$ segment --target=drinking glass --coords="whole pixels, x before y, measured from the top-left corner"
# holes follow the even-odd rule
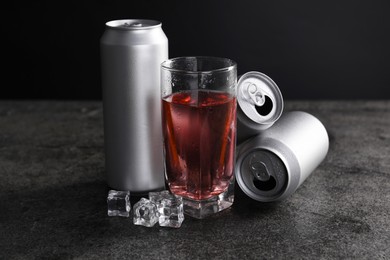
[[[234,174],[236,131],[236,101],[237,67],[235,62],[229,59],[213,57],[179,57],[162,62],[161,69],[162,122],[164,142],[165,168],[165,175],[170,190],[173,194],[183,197],[185,213],[196,218],[202,218],[230,207],[234,199]]]

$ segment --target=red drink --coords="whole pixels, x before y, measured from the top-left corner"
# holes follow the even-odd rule
[[[236,122],[236,98],[227,93],[204,90],[194,90],[175,93],[162,99],[163,110],[162,114],[166,169],[170,190],[175,194],[197,200],[207,199],[226,191],[233,177]]]

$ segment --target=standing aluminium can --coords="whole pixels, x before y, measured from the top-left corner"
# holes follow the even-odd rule
[[[168,40],[161,28],[161,23],[157,21],[140,19],[129,19],[106,22],[106,29],[100,41],[103,100],[104,128],[107,182],[109,187],[119,190],[128,190],[135,193],[144,193],[154,190],[159,190],[165,188],[161,123],[160,78],[160,65],[163,61],[168,59]]]

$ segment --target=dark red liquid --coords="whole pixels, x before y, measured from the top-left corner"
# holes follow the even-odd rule
[[[236,101],[234,97],[226,93],[198,90],[175,93],[163,99],[162,106],[164,144],[166,159],[166,172],[170,189],[175,194],[197,200],[206,199],[219,194],[225,191],[233,177],[235,139],[236,133]]]

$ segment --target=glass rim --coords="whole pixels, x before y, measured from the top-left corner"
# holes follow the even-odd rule
[[[177,72],[185,74],[208,74],[218,72],[228,72],[233,70],[237,68],[237,64],[234,60],[227,58],[218,57],[210,56],[180,56],[182,57],[177,57],[166,60],[165,61],[161,63],[161,68],[165,70],[168,70],[172,72]],[[203,70],[195,71],[183,69],[178,69],[167,66],[175,61],[181,60],[185,60],[183,59],[204,59],[217,61],[225,61],[231,64],[220,68],[209,70]]]

